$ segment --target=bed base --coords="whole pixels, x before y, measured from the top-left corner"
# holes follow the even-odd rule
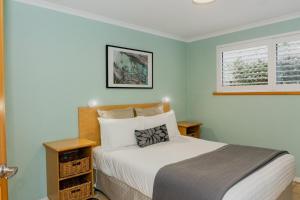
[[[105,175],[101,170],[96,170],[96,183],[96,188],[102,192],[111,200],[150,200],[152,199],[145,195],[133,188],[113,177]]]
[[[102,192],[111,200],[150,200],[152,199],[137,190],[131,187],[125,183],[113,177],[109,176],[105,174],[100,170],[96,170],[96,177],[95,175],[96,188]],[[292,182],[281,194],[276,200],[292,200]]]

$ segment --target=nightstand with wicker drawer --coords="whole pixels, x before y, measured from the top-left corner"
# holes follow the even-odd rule
[[[92,147],[96,144],[90,140],[82,139],[70,139],[68,140],[64,140],[52,142],[44,143],[46,150],[47,174],[47,191],[49,200],[75,200],[87,199],[93,196],[93,179],[92,156]]]

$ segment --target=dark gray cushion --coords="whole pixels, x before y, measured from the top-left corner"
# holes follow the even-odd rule
[[[135,130],[135,134],[137,142],[137,145],[141,147],[145,147],[150,145],[158,143],[163,142],[169,141],[169,137],[167,129],[166,124],[152,128],[143,130]]]

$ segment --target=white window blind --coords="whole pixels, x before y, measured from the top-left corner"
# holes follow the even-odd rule
[[[217,70],[217,92],[258,92],[289,91],[295,91],[300,92],[300,32],[295,32],[293,33],[253,40],[220,46],[217,49],[217,61],[218,65]]]
[[[256,47],[231,51],[227,51],[223,52],[222,65],[223,71],[222,69],[223,75],[223,86],[238,86],[261,85],[268,85],[268,46],[260,46]]]
[[[276,76],[276,83],[279,84],[300,84],[300,41],[293,41],[291,42],[285,42],[277,44],[277,57]]]

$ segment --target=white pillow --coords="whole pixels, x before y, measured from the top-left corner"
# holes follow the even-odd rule
[[[176,119],[175,114],[173,110],[171,110],[171,111],[157,115],[154,116],[144,117],[144,128],[147,129],[163,125],[164,124],[166,124],[168,132],[169,137],[172,138],[176,136],[180,135],[178,128]]]
[[[135,137],[135,133],[134,135],[135,130],[143,130],[144,128],[143,117],[135,117],[137,118],[119,119],[112,119],[98,118],[100,124],[101,134],[101,146],[102,146],[104,150],[113,150],[118,148],[123,147],[134,145],[138,144],[137,143]]]

